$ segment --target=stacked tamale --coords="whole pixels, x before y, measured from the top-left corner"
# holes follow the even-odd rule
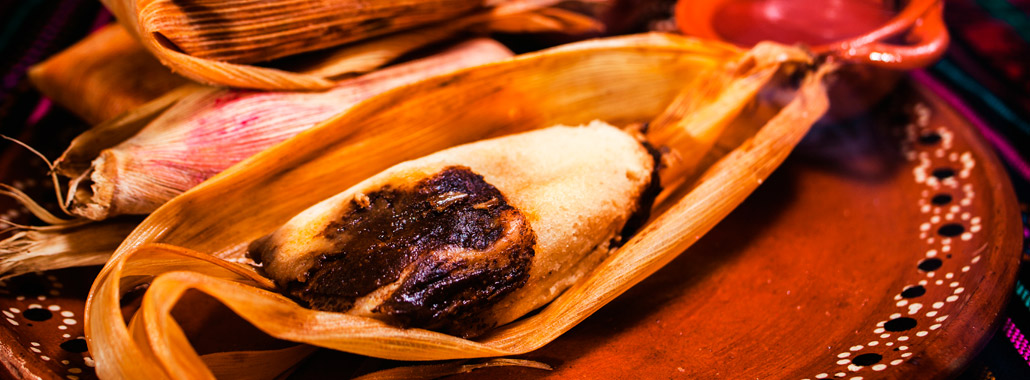
[[[316,91],[290,91],[290,87],[264,92],[191,83],[171,70],[204,70],[208,66],[163,67],[128,30],[115,23],[99,30],[66,51],[33,68],[30,78],[41,92],[96,126],[75,139],[52,169],[68,179],[65,211],[75,216],[99,221],[123,214],[148,214],[166,201],[236,163],[314,125],[372,95],[427,77],[512,56],[510,51],[495,42],[482,38],[465,42],[454,36],[463,29],[490,24],[501,30],[561,31],[577,34],[599,27],[591,18],[558,9],[542,8],[548,1],[476,7],[482,11],[443,25],[431,25],[416,31],[404,31],[370,41],[365,40],[310,57],[301,57],[285,65],[305,70],[303,75],[320,78],[329,87]],[[101,225],[70,224],[62,233],[50,228],[21,232],[0,243],[0,267],[6,276],[46,269],[101,262],[117,245],[97,246],[97,242],[116,242],[137,222],[133,220],[114,220]],[[285,48],[274,56],[288,56],[311,48]],[[393,62],[399,63],[363,76],[353,75]],[[440,40],[449,41],[406,55],[411,51]],[[260,74],[268,68],[247,67],[242,70]],[[87,239],[90,229],[106,238]],[[187,7],[180,16],[189,18],[195,8]],[[326,35],[326,43],[345,43]],[[269,16],[259,11],[255,17]],[[239,14],[241,21],[249,14]]]

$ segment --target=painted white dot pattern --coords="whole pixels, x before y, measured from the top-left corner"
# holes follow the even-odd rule
[[[73,311],[65,310],[55,302],[61,297],[64,284],[54,275],[38,272],[24,275],[27,277],[36,276],[36,279],[29,279],[38,295],[22,295],[12,296],[9,300],[17,303],[18,307],[6,307],[0,310],[0,318],[19,328],[50,330],[53,337],[63,342],[72,340],[73,335],[63,331],[73,330],[68,326],[79,327],[80,323]],[[79,353],[77,349],[67,348],[62,344],[60,348],[44,346],[40,341],[23,342],[25,348],[43,362],[49,362],[64,369],[64,379],[93,378],[92,370],[87,374],[83,367],[92,367],[92,359],[85,353]],[[7,288],[8,282],[0,282],[0,293],[9,294],[17,291]],[[83,361],[77,367],[74,363],[76,356]],[[68,354],[73,359],[69,361]]]
[[[963,276],[982,258],[976,253],[965,263],[951,263],[957,256],[981,249],[970,245],[982,228],[983,220],[972,207],[976,199],[976,190],[972,183],[966,182],[976,169],[977,163],[971,152],[956,150],[955,133],[946,126],[930,125],[932,109],[924,104],[916,104],[912,110],[913,119],[901,131],[904,138],[901,145],[902,155],[912,164],[912,178],[917,185],[923,186],[915,203],[916,210],[926,218],[916,226],[917,239],[926,245],[922,259],[913,265],[913,281],[893,297],[893,304],[900,312],[892,313],[869,330],[882,340],[850,347],[836,354],[835,364],[853,374],[867,367],[875,371],[885,371],[915,355],[909,345],[917,346],[922,339],[940,330],[951,309],[962,302]],[[827,368],[831,370],[820,374],[825,378],[834,368]],[[892,350],[885,348],[895,346],[895,342],[902,343]],[[938,293],[946,291],[944,296],[929,295]],[[954,271],[942,271],[949,268],[961,268]],[[836,372],[835,377],[842,377],[843,372]]]

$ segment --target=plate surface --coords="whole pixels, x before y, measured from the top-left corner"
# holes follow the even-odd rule
[[[883,109],[863,120],[848,124],[817,126],[788,161],[737,210],[687,252],[550,345],[522,357],[554,366],[553,372],[509,367],[483,369],[458,377],[499,379],[552,378],[620,378],[630,374],[647,374],[651,378],[748,378],[821,379],[942,378],[956,375],[989,339],[1012,287],[1019,262],[1020,231],[1014,192],[998,161],[970,125],[933,94],[913,83],[904,83]],[[0,287],[0,356],[9,376],[78,379],[95,378],[82,336],[83,299],[96,269],[75,269],[15,278]],[[343,374],[331,353],[317,355],[294,372],[295,379]],[[382,364],[364,364],[362,372]]]

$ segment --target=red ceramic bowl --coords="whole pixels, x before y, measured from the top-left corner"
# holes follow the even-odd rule
[[[828,0],[816,3],[803,0],[679,0],[675,9],[678,28],[685,34],[728,42],[747,48],[762,40],[770,40],[790,44],[803,44],[816,54],[846,63],[838,73],[838,81],[831,88],[831,117],[842,118],[861,113],[893,88],[904,71],[927,66],[940,58],[948,45],[949,37],[943,22],[943,0]]]

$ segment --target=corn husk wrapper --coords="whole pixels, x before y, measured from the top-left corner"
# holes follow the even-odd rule
[[[696,175],[697,180],[673,190],[656,207],[657,215],[593,272],[536,314],[504,326],[474,341],[425,330],[396,328],[374,319],[305,309],[275,292],[272,283],[248,268],[213,257],[240,250],[249,242],[271,231],[298,212],[394,164],[461,143],[559,124],[576,125],[599,119],[616,125],[650,121],[671,103],[681,103],[712,118],[660,121],[661,128],[675,127],[698,137],[682,139],[673,150],[701,148],[714,144],[711,129],[723,129],[737,115],[756,97],[758,84],[772,81],[767,71],[740,69],[757,61],[743,58],[735,72],[741,75],[721,85],[722,90],[677,100],[677,94],[704,74],[745,57],[743,52],[730,46],[667,35],[641,35],[576,44],[439,77],[378,96],[232,168],[164,205],[147,218],[120,247],[95,282],[86,310],[86,336],[100,376],[112,378],[211,378],[211,374],[169,312],[186,291],[198,291],[210,295],[265,333],[277,338],[376,357],[403,360],[438,360],[516,355],[541,347],[674,258],[731,211],[777,167],[828,105],[820,75],[807,75],[792,101],[735,143],[735,148]],[[118,301],[126,290],[150,281],[139,310],[126,326]],[[776,46],[753,54],[760,61],[790,60],[798,51]],[[234,376],[258,375],[241,364]],[[338,126],[352,124],[358,126],[341,133]],[[696,89],[713,88],[701,82]]]
[[[416,48],[447,38],[462,30],[496,21],[514,15],[523,22],[499,22],[495,26],[519,31],[569,27],[572,33],[580,33],[582,27],[597,28],[598,22],[589,22],[568,12],[552,11],[525,18],[518,15],[543,9],[561,0],[348,0],[342,1],[296,0],[261,1],[245,0],[192,1],[187,3],[171,0],[102,0],[105,4],[157,59],[177,73],[201,83],[244,88],[272,90],[313,90],[330,88],[334,84],[324,73],[314,70],[293,71],[248,64],[354,42],[338,54],[352,56],[346,63],[337,62],[335,70],[356,73],[366,72]]]
[[[364,76],[342,81],[335,87],[323,92],[261,92],[228,89],[198,88],[185,95],[169,95],[176,98],[173,105],[164,108],[166,99],[158,99],[150,109],[161,112],[140,129],[116,119],[113,126],[103,125],[77,138],[57,162],[57,172],[70,178],[69,212],[85,218],[99,220],[122,214],[147,214],[169,200],[238,162],[299,133],[373,95],[435,75],[511,57],[512,53],[496,41],[480,38],[460,43],[440,53],[382,69]],[[136,133],[130,139],[115,135],[108,130],[124,127]],[[96,148],[112,145],[112,140],[98,141],[106,136],[125,140],[99,152]]]
[[[120,24],[112,23],[92,33],[84,39],[32,68],[28,72],[31,82],[43,94],[91,124],[96,124],[138,107],[186,83],[186,78],[175,75],[152,56]]]

